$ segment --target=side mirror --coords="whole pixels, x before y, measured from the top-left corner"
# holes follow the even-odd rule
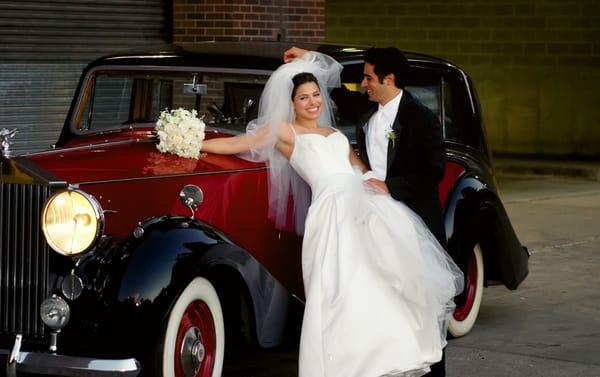
[[[191,217],[193,220],[196,209],[202,204],[204,196],[202,190],[198,186],[189,184],[183,187],[179,195],[181,201],[184,206],[188,207],[191,211]]]

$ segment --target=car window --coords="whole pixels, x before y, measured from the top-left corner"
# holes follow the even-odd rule
[[[112,127],[113,124],[124,124],[127,120],[129,116],[129,109],[132,80],[128,78],[104,76],[101,76],[96,79],[94,94],[90,101],[85,102],[84,115],[81,120],[81,129],[86,130],[93,128],[104,129]]]
[[[75,121],[75,128],[79,131],[101,131],[126,127],[148,126],[149,123],[154,123],[158,117],[159,113],[166,108],[173,108],[182,107],[190,109],[194,107],[194,96],[184,95],[183,88],[185,83],[192,82],[194,76],[190,73],[172,73],[129,71],[106,71],[102,70],[94,73],[85,90]]]
[[[257,117],[259,101],[264,85],[268,79],[268,75],[241,74],[221,73],[203,74],[203,81],[207,86],[207,95],[202,98],[202,103],[200,112],[206,115],[205,119],[208,125],[231,130],[238,132],[244,132],[249,121]]]
[[[441,78],[439,74],[427,69],[417,68],[413,68],[405,89],[431,110],[440,120],[442,116],[441,105]],[[357,126],[362,126],[363,119],[357,116],[356,111],[348,111],[343,106],[352,106],[353,103],[342,104],[342,103],[335,107],[336,123],[339,128],[353,141],[355,140],[355,131]],[[343,85],[348,89],[362,94],[366,98],[365,89],[360,86],[363,76],[363,63],[345,65],[341,77]]]
[[[474,113],[471,101],[472,95],[467,88],[471,87],[464,81],[465,77],[456,70],[439,70],[426,66],[412,66],[405,89],[433,112],[441,122],[445,139],[475,148],[485,153],[485,144],[480,121]],[[363,126],[365,121],[356,115],[356,111],[348,111],[340,105],[336,107],[336,121],[339,128],[343,130],[351,140],[355,140],[355,130],[357,126]],[[360,93],[366,97],[364,90],[360,85],[363,75],[363,63],[353,63],[345,66],[342,72],[342,82],[347,89]]]
[[[471,93],[467,90],[468,84],[464,80],[463,75],[458,75],[453,70],[444,75],[442,86],[443,84],[444,107],[445,113],[444,120],[444,136],[446,140],[456,142],[480,150],[485,156],[487,154],[481,121],[478,117],[473,108],[475,104],[471,103],[471,98],[475,99],[475,94]]]
[[[239,131],[243,131],[248,121],[256,117],[260,95],[268,75],[222,73],[184,72],[158,72],[97,70],[92,76],[84,92],[75,121],[75,130],[82,132],[90,131],[95,132],[126,127],[144,127],[153,126],[162,110],[182,107],[186,109],[197,109],[207,125]],[[199,88],[200,92],[193,92],[194,83]]]

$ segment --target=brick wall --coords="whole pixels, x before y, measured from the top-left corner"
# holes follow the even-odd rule
[[[600,105],[600,55],[600,3],[596,0],[572,0],[568,2],[555,0],[490,0],[486,1],[464,0],[374,0],[367,2],[360,0],[328,0],[326,4],[326,41],[375,45],[380,46],[394,45],[404,49],[428,53],[445,58],[465,69],[472,77],[478,89],[492,149],[497,152],[528,154],[600,156]]]
[[[244,0],[238,1],[216,0],[173,0],[173,33],[175,42],[219,41],[224,40],[244,41],[259,40],[271,40],[317,42],[324,40],[325,8],[325,0]]]

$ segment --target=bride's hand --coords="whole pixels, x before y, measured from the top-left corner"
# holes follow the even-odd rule
[[[307,50],[296,47],[292,47],[284,52],[283,59],[285,63],[288,63],[292,61],[297,58],[301,57],[309,51]]]

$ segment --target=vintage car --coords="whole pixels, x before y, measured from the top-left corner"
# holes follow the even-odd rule
[[[275,347],[283,341],[288,317],[304,300],[300,261],[301,238],[290,229],[277,229],[267,216],[267,166],[231,156],[206,154],[195,160],[157,151],[154,126],[161,110],[178,108],[197,109],[207,125],[206,138],[239,133],[256,114],[261,90],[270,73],[282,63],[282,52],[290,46],[277,43],[208,43],[191,45],[171,45],[151,50],[110,56],[92,62],[84,71],[58,141],[49,151],[11,157],[9,129],[3,129],[0,185],[0,350],[8,376],[20,373],[98,376],[111,375],[219,376],[222,370],[225,345],[244,345],[251,341],[261,347]],[[446,174],[439,187],[450,253],[465,272],[467,290],[459,297],[449,332],[454,336],[466,335],[475,324],[485,284],[493,281],[515,290],[528,273],[528,253],[518,240],[499,198],[478,102],[472,82],[463,71],[442,59],[408,52],[411,74],[406,88],[438,115],[443,127],[446,150]],[[344,65],[342,80],[347,89],[360,91],[364,48],[328,45],[302,46],[328,53]],[[337,116],[337,126],[353,140],[357,120]]]

